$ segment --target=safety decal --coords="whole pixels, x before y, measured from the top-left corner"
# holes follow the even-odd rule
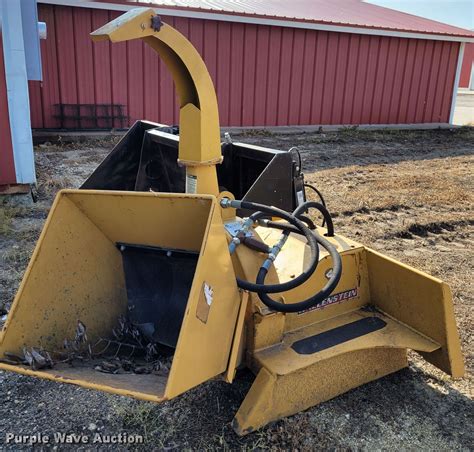
[[[193,175],[186,175],[186,180],[185,189],[186,193],[191,194],[196,194],[197,192],[197,176]]]

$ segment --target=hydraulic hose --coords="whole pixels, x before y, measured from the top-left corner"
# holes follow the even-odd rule
[[[332,273],[327,283],[319,292],[307,299],[296,303],[284,304],[276,301],[269,297],[267,293],[260,292],[258,295],[261,301],[267,306],[272,309],[280,312],[291,313],[303,311],[318,305],[326,298],[330,295],[337,285],[340,279],[342,272],[342,259],[334,246],[324,238],[320,236],[316,236],[316,240],[329,252],[332,260]],[[261,266],[256,280],[257,284],[264,284],[268,269]]]
[[[289,223],[278,222],[269,220],[264,220],[260,222],[259,222],[262,226],[269,227],[271,228],[298,234],[302,235],[302,232]]]
[[[302,221],[312,230],[316,229],[316,226],[312,220],[304,215],[299,215],[298,219],[299,218]]]
[[[237,283],[240,288],[253,292],[260,293],[277,293],[287,291],[299,286],[309,279],[314,272],[318,264],[319,254],[319,248],[315,236],[308,228],[305,224],[293,215],[285,211],[275,207],[271,207],[256,203],[245,201],[229,201],[229,205],[236,208],[240,208],[257,212],[250,217],[254,220],[268,215],[284,219],[298,230],[306,239],[310,248],[310,265],[299,276],[289,281],[282,283],[269,285],[253,283],[237,278]],[[283,232],[288,236],[290,232]]]
[[[304,187],[309,188],[315,192],[318,196],[320,198],[321,202],[325,207],[326,205],[326,203],[324,198],[322,194],[316,187],[311,184],[307,183],[304,183]]]
[[[332,219],[330,214],[326,207],[322,204],[317,202],[311,201],[306,201],[298,206],[293,213],[294,216],[299,217],[303,212],[307,212],[310,208],[314,208],[320,211],[323,216],[324,220],[327,225],[327,236],[332,237],[334,236],[334,227]]]
[[[311,184],[307,183],[304,183],[304,187],[309,188],[315,192],[317,194],[320,199],[322,204],[326,207],[326,203],[324,198],[322,194],[316,187]],[[322,223],[322,227],[324,227],[326,222],[325,219],[324,219]]]
[[[315,208],[319,210],[323,215],[324,219],[327,224],[327,229],[328,231],[327,236],[331,237],[334,236],[334,227],[332,219],[328,211],[325,206],[319,203],[311,201],[307,201],[299,206],[293,213],[293,214],[299,218],[302,216],[301,211],[305,211],[311,208]],[[300,231],[292,225],[288,223],[277,222],[269,220],[264,220],[260,222],[264,226],[285,231],[301,234],[301,231]]]
[[[260,268],[255,283],[251,283],[237,278],[237,283],[240,288],[257,293],[262,302],[270,308],[277,311],[289,313],[302,311],[316,306],[329,296],[339,282],[342,271],[342,260],[336,248],[327,240],[318,234],[313,234],[309,229],[298,217],[311,208],[316,208],[321,212],[328,225],[328,236],[334,236],[334,226],[330,215],[325,206],[319,203],[310,201],[303,203],[291,214],[280,209],[246,201],[232,201],[224,198],[221,202],[222,207],[229,207],[240,208],[255,211],[244,223],[246,228],[257,221],[266,226],[275,228],[283,231],[279,242],[269,249],[268,257]],[[265,284],[265,279],[271,265],[282,248],[291,232],[303,235],[306,239],[311,251],[309,267],[297,277],[284,283],[274,284]],[[284,292],[299,286],[309,279],[316,269],[319,262],[319,244],[327,250],[332,260],[332,272],[327,282],[322,289],[307,299],[296,303],[286,304],[275,301],[267,294]],[[277,217],[287,221],[285,223],[262,219],[269,216]],[[241,243],[241,239],[235,239],[237,244]],[[235,246],[230,249],[235,250]]]

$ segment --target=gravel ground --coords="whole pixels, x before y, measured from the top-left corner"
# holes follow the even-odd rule
[[[412,353],[409,368],[359,388],[304,412],[273,424],[244,438],[238,438],[230,427],[230,422],[252,382],[252,374],[241,370],[234,385],[217,381],[209,382],[168,403],[156,405],[0,371],[0,448],[20,449],[17,445],[6,447],[6,433],[52,435],[56,432],[115,435],[122,433],[143,435],[146,449],[288,449],[297,450],[348,449],[381,449],[468,450],[474,447],[473,360],[474,353],[473,304],[473,180],[474,128],[452,130],[371,132],[348,129],[337,133],[319,134],[280,135],[254,131],[233,137],[237,140],[283,149],[296,145],[301,149],[306,177],[324,193],[338,232],[443,279],[451,285],[467,370],[466,378],[454,381]],[[7,313],[56,191],[63,187],[78,187],[114,145],[113,141],[42,145],[36,149],[39,201],[33,205],[27,196],[0,197],[0,312],[0,318]],[[127,449],[124,445],[118,447],[104,444],[100,448]],[[96,449],[98,444],[80,446],[84,450]]]

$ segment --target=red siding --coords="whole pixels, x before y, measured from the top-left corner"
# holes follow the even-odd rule
[[[255,77],[255,84],[254,121],[256,123],[260,123],[264,124],[266,120],[267,90],[267,83],[269,71],[269,58],[270,30],[272,28],[265,26],[259,26],[256,57],[257,59],[257,69]],[[221,121],[229,123],[229,121],[224,119],[221,112]]]
[[[10,128],[6,82],[4,61],[3,54],[3,45],[1,33],[0,34],[0,185],[12,184],[16,183],[16,177],[13,152],[12,139]]]
[[[281,74],[279,70],[282,53],[281,47],[282,41],[282,28],[274,27],[270,27],[270,43],[268,53],[268,80],[266,88],[266,94],[267,98],[266,103],[265,124],[271,126],[277,126],[278,102],[279,97],[278,93]],[[242,62],[242,72],[244,65],[242,60]]]
[[[298,123],[310,123],[311,119],[312,93],[313,94],[315,66],[316,46],[316,35],[307,31],[305,38],[305,44],[304,48],[302,69],[301,92],[299,108],[299,116]]]
[[[73,8],[74,28],[74,45],[76,50],[75,55],[75,64],[78,72],[82,77],[81,81],[77,85],[77,94],[79,103],[95,103],[95,98],[94,79],[95,81],[93,51],[92,42],[88,35],[89,31],[92,27],[92,18],[88,10],[81,8]]]
[[[328,42],[329,32],[318,32],[316,38],[316,54],[312,92],[313,90],[310,120],[309,124],[321,124],[322,120],[323,97],[325,85],[325,79],[327,56]]]
[[[54,8],[39,6],[39,10],[41,15],[41,20],[47,23],[48,39],[40,41],[41,45],[41,50],[43,74],[43,81],[40,88],[39,84],[35,84],[35,91],[39,90],[39,97],[37,93],[35,99],[40,98],[40,102],[30,103],[32,126],[40,128],[58,128],[60,124],[57,118],[55,118],[56,113],[54,105],[60,102],[61,95],[59,91],[57,51],[56,41],[55,14]],[[30,94],[32,92],[30,83]],[[43,125],[39,126],[40,122]]]
[[[324,124],[366,124],[448,122],[459,43],[340,33],[196,19],[164,17],[165,21],[177,28],[192,41],[203,56],[215,84],[218,97],[221,123],[225,126],[258,126]],[[140,41],[112,44],[107,42],[93,43],[89,41],[88,33],[120,14],[103,10],[54,6],[41,4],[39,8],[40,18],[48,25],[48,39],[42,42],[44,81],[41,86],[30,84],[32,120],[34,128],[59,128],[55,106],[59,103],[121,104],[125,106],[130,123],[142,118],[165,123],[178,123],[178,110],[171,76],[155,54]]]
[[[474,43],[466,43],[465,46],[463,59],[461,72],[459,86],[463,88],[468,88],[470,85],[472,67],[474,62]]]
[[[456,72],[456,66],[451,65],[448,70],[446,77],[447,82],[444,89],[445,91],[442,97],[441,109],[439,113],[439,117],[441,118],[441,122],[449,122],[449,114],[450,106],[452,98],[453,87],[455,82]],[[450,56],[450,60],[457,61],[459,53],[459,45],[451,42]]]
[[[243,47],[245,28],[244,24],[234,23],[231,26],[232,35],[231,48],[232,56],[230,66],[230,83],[231,85],[229,111],[229,124],[241,124],[242,104],[242,82],[244,54]],[[202,30],[202,35],[204,40],[204,21],[193,21],[193,23],[200,23]]]
[[[256,62],[257,58],[257,25],[249,25],[245,27],[244,49],[242,81],[242,112],[241,125],[248,126],[254,125],[255,95],[255,90],[264,88],[255,86],[255,80],[257,68]],[[219,80],[217,77],[213,77],[217,92],[219,92]],[[208,53],[204,55],[207,64]],[[214,64],[219,65],[219,61]]]
[[[289,96],[289,104],[287,120],[286,124],[300,124],[300,119],[301,100],[302,92],[302,87],[303,67],[305,50],[306,34],[306,30],[296,29],[294,31],[293,45],[291,59],[290,83]],[[298,52],[294,51],[299,48]]]

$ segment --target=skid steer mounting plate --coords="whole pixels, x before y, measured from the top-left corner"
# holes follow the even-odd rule
[[[80,187],[84,189],[168,192],[169,193],[185,193],[186,168],[178,164],[179,133],[177,128],[144,121],[137,121],[103,161]],[[223,160],[217,167],[217,177],[220,190],[233,193],[236,198],[275,206],[291,212],[305,199],[303,185],[303,179],[298,168],[299,163],[297,154],[238,142],[221,144]],[[250,213],[240,208],[237,212],[239,216],[245,216]]]

